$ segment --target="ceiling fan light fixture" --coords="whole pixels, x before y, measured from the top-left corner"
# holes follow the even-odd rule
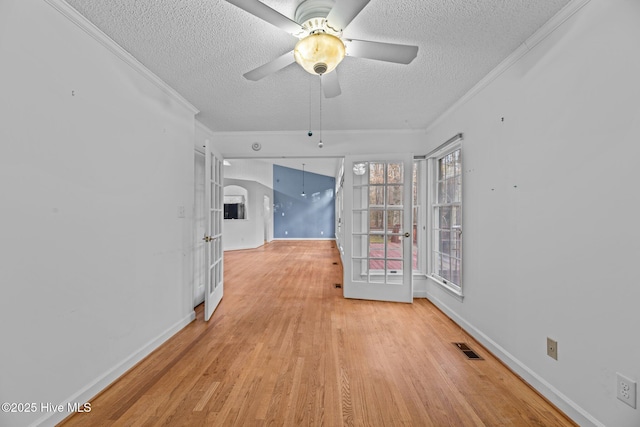
[[[310,35],[300,40],[296,45],[294,51],[294,57],[296,62],[311,74],[320,75],[328,73],[334,70],[338,64],[342,61],[345,55],[345,46],[341,39],[330,34],[319,32]]]

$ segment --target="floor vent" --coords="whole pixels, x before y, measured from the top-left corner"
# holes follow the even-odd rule
[[[340,289],[338,288],[342,288],[342,285],[338,283],[334,284],[335,288]]]
[[[475,360],[483,360],[483,358],[479,356],[476,352],[471,349],[466,343],[454,342],[453,344],[465,354],[468,359]]]

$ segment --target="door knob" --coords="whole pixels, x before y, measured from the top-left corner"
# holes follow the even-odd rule
[[[410,233],[409,232],[405,232],[404,235],[405,238],[409,238],[410,237]]]

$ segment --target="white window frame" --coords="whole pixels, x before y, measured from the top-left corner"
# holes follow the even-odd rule
[[[436,240],[434,231],[436,218],[434,212],[436,207],[441,206],[437,203],[438,169],[438,161],[451,153],[459,149],[461,165],[463,165],[462,136],[461,134],[453,138],[428,157],[428,178],[427,207],[427,267],[427,277],[444,289],[462,301],[464,296],[463,291],[463,273],[464,257],[461,250],[460,261],[460,283],[454,283],[443,278],[434,272],[435,268],[434,258]],[[463,210],[464,196],[459,207]],[[460,233],[464,225],[463,219],[461,221]],[[462,194],[464,195],[464,182],[462,182]],[[463,175],[461,170],[461,180]]]
[[[427,260],[429,256],[424,256],[429,252],[427,241],[427,223],[426,221],[427,215],[425,211],[428,205],[428,191],[425,191],[431,180],[428,177],[427,163],[423,157],[414,159],[414,167],[417,168],[417,188],[412,188],[412,192],[416,192],[417,200],[417,204],[412,204],[414,222],[416,223],[415,236],[417,243],[417,265],[413,272],[414,277],[423,277],[427,276],[428,266]]]

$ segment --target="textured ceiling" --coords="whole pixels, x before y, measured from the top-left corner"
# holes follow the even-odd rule
[[[214,131],[277,131],[319,129],[320,90],[319,79],[307,73],[295,63],[259,81],[247,81],[243,74],[292,50],[297,39],[281,30],[222,0],[67,0],[67,2],[200,110],[198,120]],[[344,38],[359,39],[419,46],[418,56],[408,66],[352,57],[347,57],[337,68],[342,94],[335,98],[322,99],[322,130],[424,129],[564,6],[570,0],[372,0],[344,31]],[[266,4],[292,19],[299,0],[264,0]]]

